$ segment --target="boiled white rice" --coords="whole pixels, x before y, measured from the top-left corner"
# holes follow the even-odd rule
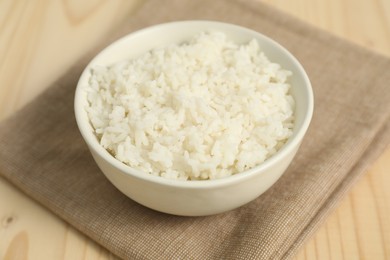
[[[287,80],[292,73],[269,61],[256,40],[240,45],[229,40],[225,34],[218,32],[208,33],[204,32],[185,43],[152,50],[133,59],[120,62],[108,67],[96,67],[92,69],[89,84],[86,89],[89,105],[86,109],[91,123],[102,146],[120,161],[138,170],[151,174],[173,179],[187,180],[212,179],[220,178],[244,171],[262,163],[280,148],[292,134],[293,122],[294,101],[289,91],[290,86]]]

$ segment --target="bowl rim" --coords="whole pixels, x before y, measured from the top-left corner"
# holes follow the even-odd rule
[[[74,110],[77,124],[80,132],[89,148],[121,173],[146,181],[167,186],[172,186],[180,188],[203,189],[230,185],[243,181],[256,175],[265,173],[267,169],[276,164],[280,159],[285,157],[298,146],[299,146],[308,128],[313,115],[314,105],[314,97],[311,83],[305,70],[298,60],[283,46],[271,38],[257,31],[234,24],[216,21],[200,20],[183,20],[153,25],[130,33],[118,39],[111,43],[98,53],[88,64],[84,69],[77,83],[74,100]],[[297,129],[295,134],[273,155],[260,164],[248,170],[234,174],[224,178],[208,180],[193,180],[187,181],[167,178],[146,173],[135,169],[121,162],[115,158],[104,148],[99,143],[94,133],[90,129],[90,124],[88,120],[83,120],[87,115],[84,107],[85,101],[83,98],[83,86],[90,69],[99,57],[113,49],[118,43],[131,40],[131,38],[142,36],[142,34],[152,33],[155,30],[162,29],[180,24],[196,24],[207,26],[215,25],[238,30],[242,30],[264,40],[269,42],[290,59],[301,75],[305,84],[304,88],[308,98],[307,103],[307,109],[301,127]]]

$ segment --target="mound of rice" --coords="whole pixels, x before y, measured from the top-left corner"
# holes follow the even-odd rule
[[[173,179],[190,180],[217,179],[250,169],[262,163],[279,149],[292,134],[294,101],[289,92],[290,86],[286,81],[292,73],[271,62],[261,50],[257,41],[253,40],[246,44],[238,45],[227,39],[225,34],[218,32],[208,33],[204,32],[185,43],[152,50],[136,58],[118,63],[108,67],[96,67],[91,70],[91,76],[86,90],[89,105],[86,109],[91,123],[102,146],[120,161],[142,172]]]

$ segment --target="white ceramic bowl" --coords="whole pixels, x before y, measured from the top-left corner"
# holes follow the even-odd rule
[[[182,21],[153,26],[130,34],[118,40],[107,47],[92,60],[83,72],[78,83],[75,99],[75,113],[78,126],[97,164],[108,179],[123,193],[138,203],[158,211],[177,215],[196,216],[216,214],[237,208],[255,199],[273,185],[285,171],[295,155],[310,123],[313,111],[313,94],[309,79],[300,63],[283,47],[269,38],[255,31],[235,25],[217,22],[205,21]],[[292,86],[292,94],[296,100],[295,125],[292,136],[282,148],[274,155],[263,163],[249,170],[223,179],[196,181],[182,181],[163,178],[138,171],[118,161],[101,146],[93,133],[93,129],[89,122],[85,108],[87,104],[85,91],[90,75],[90,68],[97,65],[109,65],[118,61],[130,58],[153,48],[166,45],[173,42],[179,43],[192,37],[197,33],[206,30],[214,30],[226,33],[228,37],[237,43],[245,43],[254,38],[258,40],[262,49],[270,60],[293,72],[290,82]]]

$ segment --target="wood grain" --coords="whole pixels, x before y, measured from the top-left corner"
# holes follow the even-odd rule
[[[14,0],[2,0],[0,4],[0,89],[0,120],[9,115],[32,99],[96,44],[103,37],[136,9],[143,0],[115,0],[111,1],[95,0],[82,1],[70,0],[38,0],[32,1]],[[390,181],[390,149],[388,149],[349,193],[316,233],[299,252],[295,259],[390,259],[390,190],[386,186]],[[69,260],[104,259],[117,259],[113,255],[67,224],[18,190],[5,180],[0,177],[0,259],[64,259]],[[318,27],[378,52],[390,56],[390,0],[324,0],[320,1],[302,0],[263,0],[263,1]]]

